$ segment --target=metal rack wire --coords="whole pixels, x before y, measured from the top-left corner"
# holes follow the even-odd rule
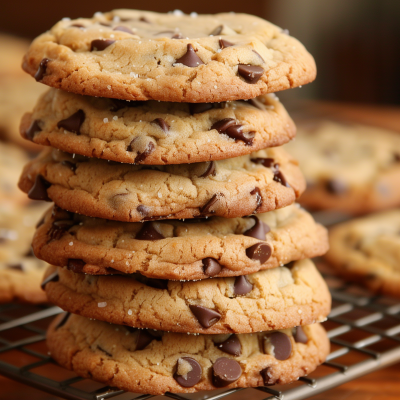
[[[221,390],[187,395],[179,395],[168,393],[164,397],[180,400],[216,400],[220,399],[233,400],[243,398],[242,390],[246,390],[246,397],[253,399],[274,400],[279,399],[292,400],[305,399],[373,371],[400,361],[400,300],[377,296],[372,297],[369,293],[328,274],[324,274],[330,287],[333,299],[332,313],[324,324],[331,342],[331,352],[326,362],[311,374],[290,385],[244,389]],[[129,393],[94,382],[77,376],[72,372],[57,366],[48,354],[45,344],[45,330],[53,316],[62,311],[57,307],[20,306],[16,304],[0,305],[0,374],[10,378],[66,399],[79,400],[100,400],[104,399],[129,400],[162,399],[162,397]]]

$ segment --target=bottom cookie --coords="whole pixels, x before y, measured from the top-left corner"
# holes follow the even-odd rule
[[[312,371],[325,360],[329,352],[329,341],[325,332],[321,325],[317,324],[280,331],[263,332],[251,334],[227,335],[193,335],[147,330],[134,329],[89,319],[72,314],[63,314],[55,319],[48,330],[47,344],[53,358],[61,365],[86,378],[92,378],[111,386],[134,392],[158,395],[166,392],[179,393],[190,393],[221,388],[251,387],[289,383]]]

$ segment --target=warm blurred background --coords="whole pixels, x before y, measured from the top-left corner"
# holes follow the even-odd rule
[[[97,11],[107,11],[114,8],[136,8],[164,12],[179,8],[185,12],[212,13],[230,11],[251,13],[263,17],[288,30],[303,43],[314,56],[319,70],[316,82],[303,88],[286,92],[283,99],[306,98],[340,101],[385,104],[400,104],[400,23],[400,1],[392,0],[248,0],[204,0],[197,2],[182,0],[169,1],[151,0],[144,2],[121,0],[111,2],[104,0],[70,0],[66,2],[43,0],[36,2],[21,0],[15,0],[2,3],[2,10],[0,14],[0,31],[10,33],[31,39],[50,27],[62,17],[88,17]]]

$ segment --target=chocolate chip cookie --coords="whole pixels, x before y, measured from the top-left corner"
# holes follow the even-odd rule
[[[310,214],[295,204],[281,209],[249,217],[228,219],[219,217],[181,221],[177,220],[140,222],[123,222],[92,218],[67,212],[56,207],[49,211],[39,227],[33,239],[33,248],[36,256],[52,264],[67,267],[73,271],[94,274],[140,273],[150,278],[177,280],[195,280],[213,277],[224,277],[242,275],[279,266],[295,260],[320,256],[328,250],[327,231],[320,225],[315,223]]]
[[[115,10],[108,13],[96,13],[92,19],[61,20],[51,29],[34,40],[24,59],[23,68],[38,81],[53,87],[80,94],[129,100],[153,100],[196,103],[201,102],[215,102],[254,98],[260,95],[306,84],[315,78],[316,70],[314,61],[303,45],[280,28],[262,19],[251,15],[230,13],[211,15],[204,15],[176,13],[163,14],[132,10]]]
[[[21,135],[27,139],[42,145],[48,145],[67,152],[92,157],[96,157],[119,162],[157,165],[202,162],[230,158],[246,154],[268,147],[283,145],[295,136],[295,126],[284,108],[275,95],[266,95],[247,101],[238,101],[218,103],[205,103],[193,104],[150,101],[146,102],[130,101],[82,96],[55,89],[51,89],[39,99],[33,113],[26,114],[21,125]]]
[[[305,188],[305,182],[296,162],[281,148],[272,148],[230,159],[185,165],[151,166],[137,166],[72,155],[55,150],[47,149],[36,159],[25,167],[19,183],[20,187],[31,199],[53,201],[61,208],[89,216],[130,222],[154,219],[176,219],[215,216],[220,216],[229,218],[245,216],[257,212],[266,212],[292,204]]]
[[[75,273],[64,268],[50,267],[42,284],[50,301],[67,311],[87,317],[140,328],[147,328],[188,333],[248,333],[276,329],[284,329],[299,325],[314,323],[325,319],[330,310],[330,293],[324,281],[311,260],[302,260],[290,265],[257,272],[251,275],[228,278],[216,278],[197,281],[171,281],[146,278],[142,274],[98,276]]]
[[[400,205],[400,187],[397,183],[400,179],[400,137],[399,133],[368,126],[343,124],[329,121],[322,121],[299,125],[299,133],[295,141],[285,147],[299,162],[308,184],[307,190],[301,198],[300,203],[311,209],[329,209],[341,211],[352,214],[361,214],[392,207]]]
[[[370,215],[340,224],[332,228],[330,238],[331,249],[325,256],[328,262],[344,277],[362,284],[375,292],[399,297],[400,293],[400,209]]]
[[[23,207],[15,207],[11,210],[0,206],[0,303],[15,301],[19,301],[35,303],[46,302],[46,295],[40,287],[43,275],[47,267],[46,263],[37,259],[31,250],[31,238],[34,232],[37,219],[43,214],[44,210],[43,204],[38,203]]]
[[[147,330],[140,330],[87,319],[76,315],[64,314],[55,319],[49,328],[47,336],[47,344],[52,357],[61,365],[86,378],[92,378],[108,385],[130,391],[156,395],[168,392],[185,393],[222,388],[249,387],[289,383],[312,371],[325,360],[329,352],[329,341],[323,327],[318,324],[302,326],[282,331],[262,332],[254,334],[195,335]]]

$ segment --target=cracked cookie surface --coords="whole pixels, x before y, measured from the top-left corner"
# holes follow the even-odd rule
[[[260,18],[246,14],[186,15],[179,13],[162,14],[135,10],[115,10],[104,14],[96,13],[93,18],[61,21],[48,31],[35,39],[24,59],[23,68],[42,83],[74,93],[130,100],[152,100],[183,102],[215,102],[254,98],[259,95],[299,86],[312,81],[316,74],[315,62],[303,45],[280,28]]]
[[[334,226],[330,232],[330,250],[325,256],[329,263],[344,277],[362,284],[375,292],[399,297],[400,283],[400,209],[370,215]]]
[[[295,262],[291,268],[279,267],[236,278],[216,278],[197,281],[169,281],[146,278],[139,274],[133,274],[129,276],[96,276],[73,272],[63,268],[50,267],[45,275],[52,278],[45,286],[46,293],[50,301],[67,311],[87,317],[130,326],[179,332],[204,333],[248,333],[276,329],[285,329],[290,327],[318,322],[326,318],[330,309],[330,295],[326,284],[314,265],[309,259]]]
[[[328,250],[328,240],[325,228],[315,223],[310,214],[295,204],[281,209],[251,217],[226,219],[219,217],[184,221],[174,220],[141,223],[123,222],[92,218],[77,214],[68,213],[56,207],[48,212],[42,225],[38,227],[32,243],[35,254],[51,264],[68,267],[75,272],[82,272],[95,275],[138,272],[150,278],[177,280],[195,280],[213,277],[223,277],[249,274],[260,270],[273,268],[295,260],[320,256]],[[265,247],[265,261],[251,258],[247,251],[256,245]],[[152,236],[146,236],[142,234],[153,229],[159,234],[156,241]]]
[[[308,185],[306,191],[301,198],[300,203],[309,209],[329,209],[341,211],[351,214],[361,214],[393,207],[400,205],[400,185],[396,184],[400,179],[400,137],[398,133],[375,127],[353,124],[349,125],[331,121],[317,120],[299,125],[296,140],[283,147],[297,159],[304,174]]]
[[[230,158],[250,153],[264,148],[282,145],[295,136],[295,126],[284,108],[275,95],[265,95],[253,100],[205,104],[172,103],[151,101],[147,102],[126,101],[77,95],[59,90],[51,89],[39,99],[33,113],[26,114],[21,125],[21,135],[37,144],[52,146],[63,151],[120,162],[156,165],[200,162]],[[78,113],[83,113],[82,120],[77,121],[76,127],[62,123]],[[213,126],[224,119],[226,127],[218,130]]]
[[[41,303],[46,301],[46,296],[44,292],[40,287],[43,275],[48,265],[34,256],[31,250],[31,238],[35,230],[35,226],[38,219],[43,214],[44,210],[43,204],[31,204],[24,207],[16,207],[12,210],[0,207],[0,303],[15,301],[20,301],[34,303]]]
[[[121,388],[128,391],[152,394],[177,393],[187,393],[220,388],[249,387],[289,383],[311,372],[326,359],[329,352],[329,343],[326,333],[321,325],[317,324],[271,333],[276,337],[281,336],[281,341],[272,352],[265,344],[272,337],[270,333],[231,335],[192,335],[155,331],[133,330],[125,327],[87,319],[76,315],[60,315],[50,326],[47,335],[47,344],[53,358],[61,365],[84,377],[92,378],[111,386]],[[221,359],[238,370],[236,376],[229,376],[230,379],[215,379]],[[229,339],[236,344],[235,349],[226,345]],[[283,350],[288,353],[282,357],[278,353]],[[299,329],[302,333],[302,339],[298,335]]]
[[[139,166],[109,162],[102,160],[73,155],[55,150],[47,149],[25,167],[19,183],[21,189],[34,199],[52,200],[63,209],[89,216],[130,222],[153,219],[178,219],[212,215],[230,218],[247,215],[257,212],[266,212],[292,204],[305,189],[305,182],[297,163],[281,148],[271,148],[231,159],[185,165],[153,166]]]

